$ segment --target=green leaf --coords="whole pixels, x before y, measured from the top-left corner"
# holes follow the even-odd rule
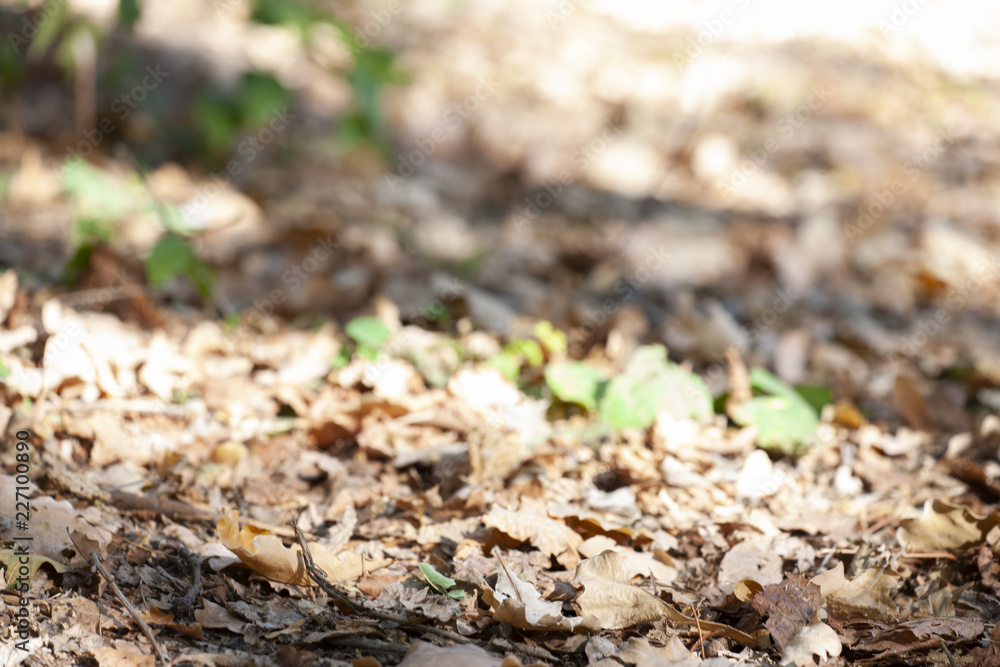
[[[376,350],[384,345],[391,335],[391,330],[377,318],[368,316],[357,318],[348,322],[345,328],[345,333],[360,346],[364,346]]]
[[[345,367],[350,363],[350,354],[342,348],[339,353],[335,355],[331,361],[331,369],[339,369]]]
[[[545,371],[546,382],[553,393],[558,399],[566,403],[573,403],[581,405],[589,411],[594,411],[597,407],[598,399],[601,391],[607,382],[600,372],[592,367],[580,362],[572,361],[550,364]]]
[[[567,341],[564,333],[555,329],[549,321],[542,321],[537,323],[534,329],[534,333],[544,349],[554,356],[562,356],[566,354],[567,348]]]
[[[452,598],[458,600],[464,599],[467,595],[464,590],[449,590],[455,586],[456,581],[438,572],[430,565],[426,563],[419,563],[418,567],[423,574],[431,588],[439,593],[447,595]]]
[[[155,287],[162,286],[173,277],[180,274],[185,275],[204,297],[209,295],[215,278],[211,268],[198,256],[187,240],[173,233],[165,233],[157,242],[146,261],[146,269],[149,282]]]
[[[809,402],[792,388],[764,369],[755,367],[749,373],[751,386],[770,395],[755,397],[739,406],[732,416],[733,420],[741,426],[755,425],[759,428],[758,444],[763,449],[789,455],[795,454],[807,438],[814,434],[819,423],[818,414]]]
[[[599,412],[616,430],[627,427],[647,428],[654,423],[657,413],[666,412],[680,418],[708,419],[713,414],[712,397],[702,378],[668,361],[666,348],[661,345],[643,346],[636,350],[621,376],[612,379],[600,401]]]
[[[237,107],[239,111],[241,128],[255,128],[265,126],[276,111],[289,104],[290,98],[288,90],[271,75],[251,71],[244,74],[237,99]]]
[[[141,10],[138,0],[119,0],[117,15],[117,22],[119,27],[130,30],[140,18],[141,14]]]
[[[10,376],[11,372],[9,368],[0,360],[0,379],[4,379]]]
[[[488,361],[488,367],[497,369],[504,377],[512,382],[516,382],[520,373],[521,362],[519,358],[502,353]]]
[[[131,206],[130,191],[108,175],[92,167],[79,157],[73,157],[65,163],[63,171],[63,189],[74,198],[77,208],[77,217],[91,224],[93,229],[117,221],[125,215]],[[105,240],[107,234],[96,234]]]
[[[819,414],[823,407],[833,402],[833,394],[831,388],[819,385],[804,385],[795,387],[795,391]]]

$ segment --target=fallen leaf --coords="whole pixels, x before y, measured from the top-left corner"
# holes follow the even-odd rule
[[[922,515],[915,519],[904,519],[897,531],[897,539],[902,546],[908,550],[929,551],[956,549],[982,542],[985,536],[992,528],[1000,523],[1000,514],[994,513],[984,516],[978,516],[965,507],[956,505],[940,500],[927,500],[924,505]]]
[[[567,630],[579,633],[601,631],[595,618],[581,617],[567,617],[563,615],[561,603],[543,600],[539,592],[529,583],[522,580],[509,570],[501,559],[499,572],[495,590],[485,590],[482,597],[493,609],[493,619],[524,630],[550,631],[559,630]]]
[[[577,568],[573,582],[583,586],[584,590],[577,598],[575,606],[582,617],[596,617],[602,629],[611,630],[627,628],[643,622],[650,622],[663,619],[674,625],[695,626],[704,631],[711,631],[752,646],[760,644],[753,637],[723,624],[699,620],[685,615],[659,598],[639,588],[627,583],[627,571],[621,557],[613,551],[605,551],[597,556],[582,561]]]
[[[504,660],[494,657],[479,647],[471,645],[457,645],[442,647],[418,640],[413,643],[398,667],[520,667],[520,661],[515,658],[509,658]]]
[[[544,554],[555,557],[565,567],[575,566],[579,562],[578,547],[583,542],[583,538],[563,523],[540,514],[524,510],[516,512],[494,505],[488,514],[483,517],[483,522],[486,526],[494,528],[516,540],[529,542]]]
[[[819,664],[824,664],[829,658],[839,656],[842,649],[841,644],[836,632],[822,621],[801,627],[789,640],[783,652],[782,666],[810,667],[817,664],[814,656],[820,657]]]
[[[772,637],[780,647],[784,648],[791,638],[801,629],[812,622],[817,621],[818,611],[822,604],[822,597],[818,586],[805,580],[801,575],[793,575],[780,583],[766,586],[752,597],[753,607],[762,615],[767,617],[766,625]]]
[[[220,541],[238,556],[245,565],[268,579],[287,584],[309,586],[314,585],[305,568],[304,560],[298,544],[286,548],[277,536],[272,535],[265,529],[248,524],[241,530],[238,523],[238,511],[231,512],[224,508],[222,518],[217,522],[216,529]],[[389,559],[365,559],[359,554],[349,551],[334,555],[319,543],[314,542],[307,544],[316,566],[324,572],[332,583],[355,580],[366,572],[381,568],[389,563]]]

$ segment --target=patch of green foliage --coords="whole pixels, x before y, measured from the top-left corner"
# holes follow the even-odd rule
[[[707,420],[712,414],[712,398],[703,380],[695,374],[668,360],[666,350],[662,345],[649,345],[637,349],[621,374],[610,379],[605,377],[595,369],[581,362],[568,361],[550,365],[545,372],[546,381],[554,396],[561,401],[579,405],[589,412],[596,412],[600,419],[614,429],[630,427],[646,428],[652,425],[658,413],[663,411],[680,418]]]
[[[830,402],[832,398],[828,389],[815,387],[805,388],[804,394],[797,391],[763,368],[752,368],[749,373],[751,387],[760,394],[740,405],[732,416],[733,420],[741,426],[755,425],[759,428],[758,445],[765,450],[786,455],[793,455],[799,452],[807,439],[815,433],[819,423],[819,411],[822,406]]]
[[[467,593],[460,589],[454,589],[456,581],[440,573],[432,566],[426,563],[419,563],[418,567],[425,578],[431,589],[438,593],[446,595],[456,600],[460,600],[467,597]]]
[[[388,341],[392,332],[386,325],[376,318],[370,317],[358,317],[348,322],[344,329],[346,335],[356,343],[356,353],[363,358],[373,361],[377,358],[379,349]],[[337,358],[333,362],[337,368]]]

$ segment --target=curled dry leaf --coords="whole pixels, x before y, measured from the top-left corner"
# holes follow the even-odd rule
[[[871,568],[860,573],[850,581],[844,575],[844,567],[842,562],[835,567],[812,578],[810,582],[819,586],[821,594],[826,600],[826,607],[831,616],[846,618],[862,617],[890,623],[897,615],[898,609],[891,596],[899,586],[899,576],[895,571],[879,568]]]
[[[562,614],[562,605],[557,602],[543,600],[539,592],[531,584],[520,579],[501,562],[495,591],[486,589],[483,594],[483,598],[493,609],[493,619],[521,629],[543,631],[567,630],[579,633],[590,632],[598,632],[602,629],[596,618],[588,617],[567,617]]]
[[[817,664],[813,655],[820,657],[819,664],[825,664],[829,658],[839,656],[841,652],[841,643],[835,631],[829,626],[821,622],[816,622],[802,627],[791,637],[784,649],[781,665],[784,667],[794,665],[798,667],[803,667]]]
[[[238,511],[223,510],[223,516],[217,523],[216,530],[220,541],[238,556],[245,565],[259,574],[274,581],[295,585],[310,586],[314,585],[306,570],[300,546],[285,547],[277,536],[272,535],[265,529],[248,524],[241,530],[238,523]],[[354,552],[332,553],[320,543],[311,542],[309,549],[316,566],[325,572],[329,580],[334,583],[353,580],[365,573],[383,567],[389,563],[389,559],[366,559]]]

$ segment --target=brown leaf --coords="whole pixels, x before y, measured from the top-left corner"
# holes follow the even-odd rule
[[[523,510],[516,512],[494,505],[488,514],[483,517],[483,523],[521,542],[528,541],[541,552],[550,556],[555,556],[558,561],[566,567],[574,566],[579,562],[578,547],[583,542],[583,538],[563,523],[540,514]]]
[[[495,590],[485,590],[482,597],[493,609],[493,618],[500,622],[507,623],[520,629],[544,631],[567,630],[579,633],[596,632],[601,629],[595,618],[567,617],[563,615],[561,603],[543,600],[539,592],[531,584],[520,579],[500,560],[500,570]]]
[[[575,604],[581,616],[597,618],[602,629],[623,629],[644,622],[650,622],[663,619],[674,625],[696,626],[705,631],[714,632],[749,645],[755,646],[759,644],[753,637],[723,624],[698,620],[687,616],[657,597],[637,587],[628,584],[626,567],[619,555],[612,551],[605,551],[597,556],[582,561],[578,567],[573,582],[584,587]]]
[[[312,586],[313,582],[307,573],[299,544],[286,548],[277,536],[272,535],[265,529],[250,525],[240,529],[238,523],[238,510],[230,512],[224,508],[222,517],[216,525],[217,534],[221,542],[238,556],[243,563],[259,574],[275,581],[293,585]],[[368,571],[378,569],[392,562],[387,559],[366,559],[354,552],[332,553],[319,543],[311,542],[308,547],[317,567],[322,569],[332,583],[354,580]]]
[[[930,551],[956,549],[981,542],[992,528],[1000,523],[1000,513],[994,513],[984,516],[978,516],[965,507],[949,503],[942,500],[929,500],[924,503],[923,513],[919,518],[903,520],[897,532],[897,539],[903,547],[909,550],[926,550]]]
[[[762,591],[753,596],[752,605],[762,615],[767,617],[766,625],[770,631],[772,637],[783,649],[792,636],[800,629],[814,621],[818,621],[818,611],[822,604],[822,597],[818,586],[809,582],[800,575],[793,575],[780,583],[765,586]]]
[[[927,406],[923,398],[910,379],[903,375],[896,375],[893,393],[893,401],[896,409],[910,427],[921,431],[926,430],[930,420]]]

